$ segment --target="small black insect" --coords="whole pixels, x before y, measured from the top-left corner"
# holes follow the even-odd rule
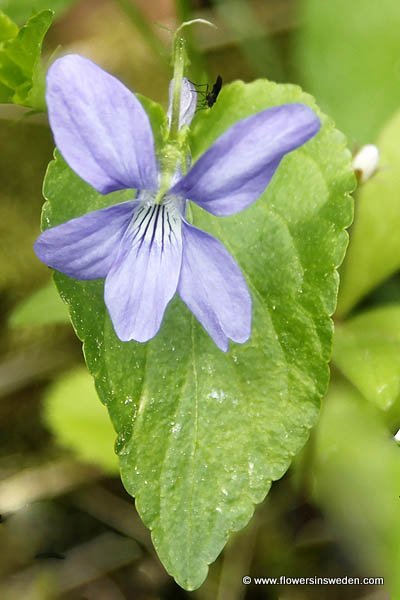
[[[208,86],[207,88],[205,96],[205,101],[206,105],[210,108],[214,105],[221,90],[222,86],[222,77],[218,74],[216,81],[213,86],[210,92],[208,90]]]
[[[221,90],[222,86],[222,78],[219,74],[216,80],[211,89],[209,84],[197,84],[190,82],[197,88],[205,87],[205,90],[201,90],[197,89],[197,93],[202,96],[202,102],[198,109],[207,108],[211,108],[215,103]]]

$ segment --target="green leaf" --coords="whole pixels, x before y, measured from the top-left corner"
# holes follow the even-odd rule
[[[167,118],[164,109],[156,102],[140,94],[136,94],[137,98],[139,99],[149,118],[154,134],[157,150],[159,151],[165,143],[168,132],[168,127]]]
[[[12,313],[9,322],[12,327],[39,326],[60,323],[70,323],[67,307],[58,294],[53,282],[49,282],[48,284],[38,290],[18,304]]]
[[[53,14],[52,10],[45,10],[33,16],[27,21],[26,25],[19,30],[13,29],[3,16],[0,21],[3,33],[0,37],[4,40],[0,44],[0,103],[14,103],[38,109],[44,109],[44,75],[41,68],[40,58],[43,39],[52,22]]]
[[[77,0],[0,0],[0,9],[10,17],[14,21],[19,24],[25,23],[32,14],[50,8],[55,13],[56,17],[61,16],[66,9],[74,4]]]
[[[333,360],[342,372],[365,397],[384,410],[388,410],[399,396],[400,390],[400,305],[392,305],[365,312],[346,322],[337,325],[335,329],[333,352]]]
[[[8,40],[13,39],[17,36],[18,32],[18,28],[16,24],[5,14],[0,11],[0,43],[4,42]]]
[[[332,530],[342,541],[349,556],[353,557],[368,576],[383,577],[394,599],[400,596],[400,573],[398,567],[400,560],[400,513],[399,509],[400,483],[400,449],[382,423],[379,412],[350,386],[339,382],[332,389],[326,400],[318,429],[315,450],[315,467],[313,475],[318,503],[330,521]]]
[[[371,142],[375,138],[383,124],[398,107],[400,95],[399,59],[400,53],[400,3],[396,0],[359,0],[351,2],[347,0],[324,1],[318,0],[302,0],[301,20],[303,24],[299,31],[298,42],[294,56],[303,84],[313,93],[324,110],[334,117],[339,127],[359,144]]]
[[[350,244],[343,270],[338,309],[338,314],[343,317],[363,296],[400,268],[400,238],[399,234],[400,224],[399,198],[400,194],[400,110],[384,128],[377,142],[381,155],[379,171],[373,178],[360,188],[357,198],[355,222],[351,232]]]
[[[43,416],[45,423],[55,436],[59,444],[71,451],[82,461],[92,463],[100,467],[108,474],[118,473],[118,461],[114,451],[115,432],[111,424],[106,410],[99,402],[92,379],[85,369],[78,368],[64,375],[45,393]]]
[[[207,565],[217,557],[231,533],[247,525],[256,504],[264,499],[272,481],[282,477],[294,456],[304,444],[318,416],[319,402],[327,387],[332,328],[329,316],[335,309],[338,279],[335,269],[342,260],[348,239],[344,230],[352,219],[352,203],[347,194],[354,184],[349,152],[345,149],[345,139],[324,116],[324,127],[314,140],[285,158],[267,191],[257,203],[239,215],[220,220],[199,210],[194,211],[196,224],[220,238],[242,267],[254,300],[252,339],[246,345],[233,345],[229,353],[222,353],[177,297],[169,307],[160,332],[149,344],[123,343],[117,339],[104,306],[102,281],[79,282],[57,273],[56,280],[63,297],[69,304],[77,334],[84,343],[85,358],[102,400],[107,406],[118,435],[117,445],[123,481],[128,491],[136,497],[136,505],[146,525],[152,529],[154,544],[165,567],[185,589],[200,587],[207,574]],[[248,85],[239,82],[225,87],[213,110],[198,116],[191,144],[197,153],[237,119],[282,102],[304,102],[315,107],[313,100],[298,88],[261,81]],[[120,193],[105,199],[85,184],[58,158],[49,167],[44,190],[47,200],[42,223],[47,228],[121,198]]]

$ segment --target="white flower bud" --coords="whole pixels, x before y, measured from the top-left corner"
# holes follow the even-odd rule
[[[379,161],[379,150],[375,145],[369,144],[362,147],[356,154],[353,159],[353,163],[352,164],[360,183],[364,183],[371,178],[377,169]]]

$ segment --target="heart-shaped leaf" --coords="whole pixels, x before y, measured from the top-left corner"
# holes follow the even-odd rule
[[[342,261],[347,242],[346,228],[352,220],[352,202],[347,193],[355,185],[345,139],[324,116],[322,129],[315,139],[284,159],[266,193],[250,208],[236,216],[220,220],[199,210],[193,210],[195,224],[217,236],[235,257],[244,272],[253,297],[253,330],[249,343],[232,346],[229,353],[221,353],[180,300],[172,301],[159,334],[149,344],[123,343],[115,335],[103,301],[103,281],[79,282],[57,273],[56,281],[63,298],[68,302],[76,332],[83,341],[86,360],[102,401],[106,404],[118,435],[117,446],[124,485],[136,499],[136,507],[152,533],[154,544],[166,568],[184,588],[195,589],[205,580],[208,564],[217,557],[231,533],[247,525],[256,504],[264,499],[272,481],[283,476],[293,457],[304,444],[317,419],[320,399],[327,387],[332,330],[330,316],[335,308],[338,280],[336,268]],[[260,81],[248,85],[238,82],[225,87],[212,110],[197,115],[191,139],[195,156],[236,120],[273,105],[289,102],[304,102],[316,109],[314,101],[298,88]],[[45,185],[44,227],[53,226],[81,214],[128,197],[119,193],[103,198],[71,172],[59,156],[49,167]]]

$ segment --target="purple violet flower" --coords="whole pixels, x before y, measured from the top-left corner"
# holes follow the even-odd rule
[[[70,167],[84,180],[102,194],[133,187],[138,191],[136,199],[91,212],[43,232],[35,243],[36,254],[47,265],[78,280],[105,278],[104,298],[116,333],[121,340],[146,342],[158,332],[168,303],[177,292],[221,350],[227,351],[230,339],[239,343],[245,342],[251,334],[251,298],[244,278],[237,264],[219,241],[185,221],[185,207],[189,199],[215,216],[232,215],[250,206],[264,191],[285,154],[297,148],[316,134],[320,126],[319,119],[309,107],[301,104],[287,104],[262,111],[236,123],[211,146],[183,176],[179,163],[166,187],[163,170],[157,161],[153,136],[149,120],[140,102],[122,83],[90,61],[77,55],[69,55],[55,61],[47,76],[47,100],[50,122],[56,144]],[[182,85],[180,125],[188,125],[194,115],[196,96],[185,78]]]

